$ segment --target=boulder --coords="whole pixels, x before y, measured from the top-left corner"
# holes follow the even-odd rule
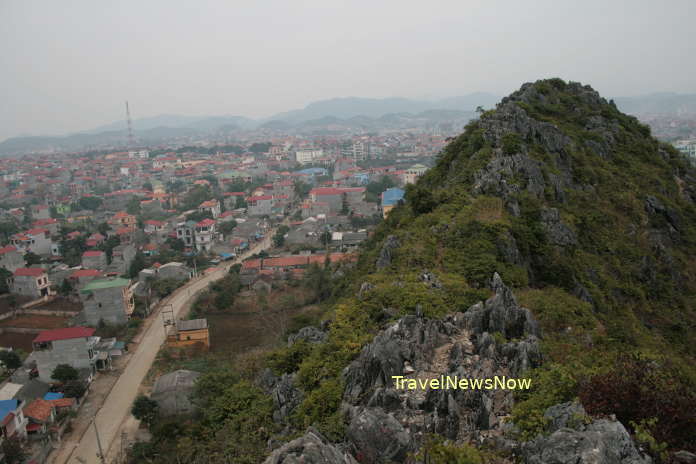
[[[312,326],[304,327],[297,332],[288,336],[288,346],[291,346],[295,343],[299,341],[305,341],[311,343],[322,343],[326,341],[328,337],[328,334],[318,328]]]
[[[411,439],[409,434],[393,416],[380,409],[370,408],[364,408],[354,413],[346,432],[347,439],[355,448],[354,453],[363,464],[377,463],[403,462],[411,448]]]
[[[318,432],[311,427],[303,436],[289,442],[272,452],[270,456],[264,461],[264,464],[359,464],[349,453],[342,450],[337,446],[329,442]]]

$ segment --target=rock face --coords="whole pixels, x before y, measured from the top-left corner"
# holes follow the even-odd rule
[[[379,269],[387,267],[391,265],[392,255],[392,251],[400,246],[399,242],[396,236],[390,234],[387,238],[384,243],[379,256],[376,262],[376,267]]]
[[[267,391],[273,400],[274,404],[274,408],[273,417],[275,422],[282,424],[287,424],[289,416],[293,411],[302,401],[304,397],[303,393],[295,384],[295,374],[284,374],[280,376],[276,376],[270,369],[266,369],[261,373],[258,384]]]
[[[310,343],[321,343],[325,342],[328,337],[327,333],[315,327],[309,326],[304,327],[297,332],[288,336],[288,346],[291,346],[295,343],[299,341],[306,341]]]
[[[537,438],[520,446],[519,454],[527,464],[574,464],[578,463],[589,464],[651,464],[652,460],[638,451],[625,428],[620,422],[614,420],[600,419],[585,425],[585,411],[578,403],[565,403],[549,408],[544,415],[550,419],[550,435]]]
[[[407,453],[418,449],[426,433],[436,433],[453,440],[482,438],[499,427],[500,419],[511,411],[513,389],[485,389],[431,388],[429,382],[447,377],[462,379],[508,378],[514,377],[526,368],[539,365],[541,358],[538,346],[538,328],[529,311],[520,307],[509,289],[496,273],[492,281],[494,296],[462,313],[456,313],[441,320],[430,319],[413,315],[404,317],[376,336],[373,342],[364,347],[360,355],[344,372],[346,388],[344,394],[345,408],[350,419],[347,436],[361,462],[400,462]],[[400,376],[427,386],[413,389],[395,385],[394,376]],[[498,330],[503,336],[521,338],[516,341],[498,341],[490,334]]]
[[[342,450],[337,446],[330,443],[318,432],[310,428],[305,435],[290,442],[282,446],[273,452],[264,462],[264,464],[359,464],[349,453]]]

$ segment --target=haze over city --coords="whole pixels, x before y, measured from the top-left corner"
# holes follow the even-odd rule
[[[178,2],[159,0],[144,2],[0,2],[0,55],[2,59],[0,125],[0,140],[19,135],[56,135],[79,131],[125,119],[123,100],[130,100],[134,119],[162,114],[203,115],[240,115],[257,118],[302,107],[316,100],[347,96],[378,97],[440,98],[482,91],[504,96],[527,81],[554,76],[590,84],[608,98],[661,92],[696,93],[694,60],[685,59],[692,53],[694,1],[671,1],[658,8],[654,1],[576,2],[539,1],[535,3],[474,1],[460,2],[367,2],[283,1],[237,2],[210,1]]]

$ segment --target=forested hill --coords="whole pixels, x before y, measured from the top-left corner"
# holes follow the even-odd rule
[[[163,457],[174,439],[186,444],[181,462],[192,462],[195,455],[205,454],[211,462],[325,463],[344,462],[513,463],[644,463],[679,459],[696,450],[696,259],[696,173],[678,152],[652,138],[648,127],[626,115],[588,86],[552,79],[526,84],[467,126],[464,133],[451,141],[428,174],[407,189],[405,204],[394,209],[365,246],[355,267],[326,270],[333,294],[326,302],[324,321],[291,336],[287,346],[265,354],[261,362],[251,367],[235,363],[202,376],[196,396],[202,410],[193,427],[176,427],[176,434],[155,433]],[[503,375],[533,379],[530,391],[404,391],[394,388],[392,374],[427,380],[444,375],[478,378]]]

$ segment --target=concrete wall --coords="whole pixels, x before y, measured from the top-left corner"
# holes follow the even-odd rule
[[[54,381],[51,375],[56,366],[60,364],[69,364],[77,369],[84,368],[89,368],[91,364],[89,353],[88,343],[86,338],[74,338],[76,339],[59,340],[51,342],[51,349],[41,350],[34,350],[33,354],[36,361],[40,380],[49,383]]]
[[[14,282],[11,287],[11,291],[18,294],[36,298],[42,296],[37,283],[37,277],[31,276],[14,276]]]
[[[100,289],[95,290],[88,294],[81,294],[80,296],[84,306],[84,313],[86,322],[88,326],[96,327],[102,319],[107,324],[118,325],[125,324],[127,319],[123,297],[123,287],[114,287],[110,288]]]
[[[21,268],[26,266],[24,259],[22,255],[16,251],[10,251],[0,256],[0,267],[4,268],[13,273],[17,268]]]

